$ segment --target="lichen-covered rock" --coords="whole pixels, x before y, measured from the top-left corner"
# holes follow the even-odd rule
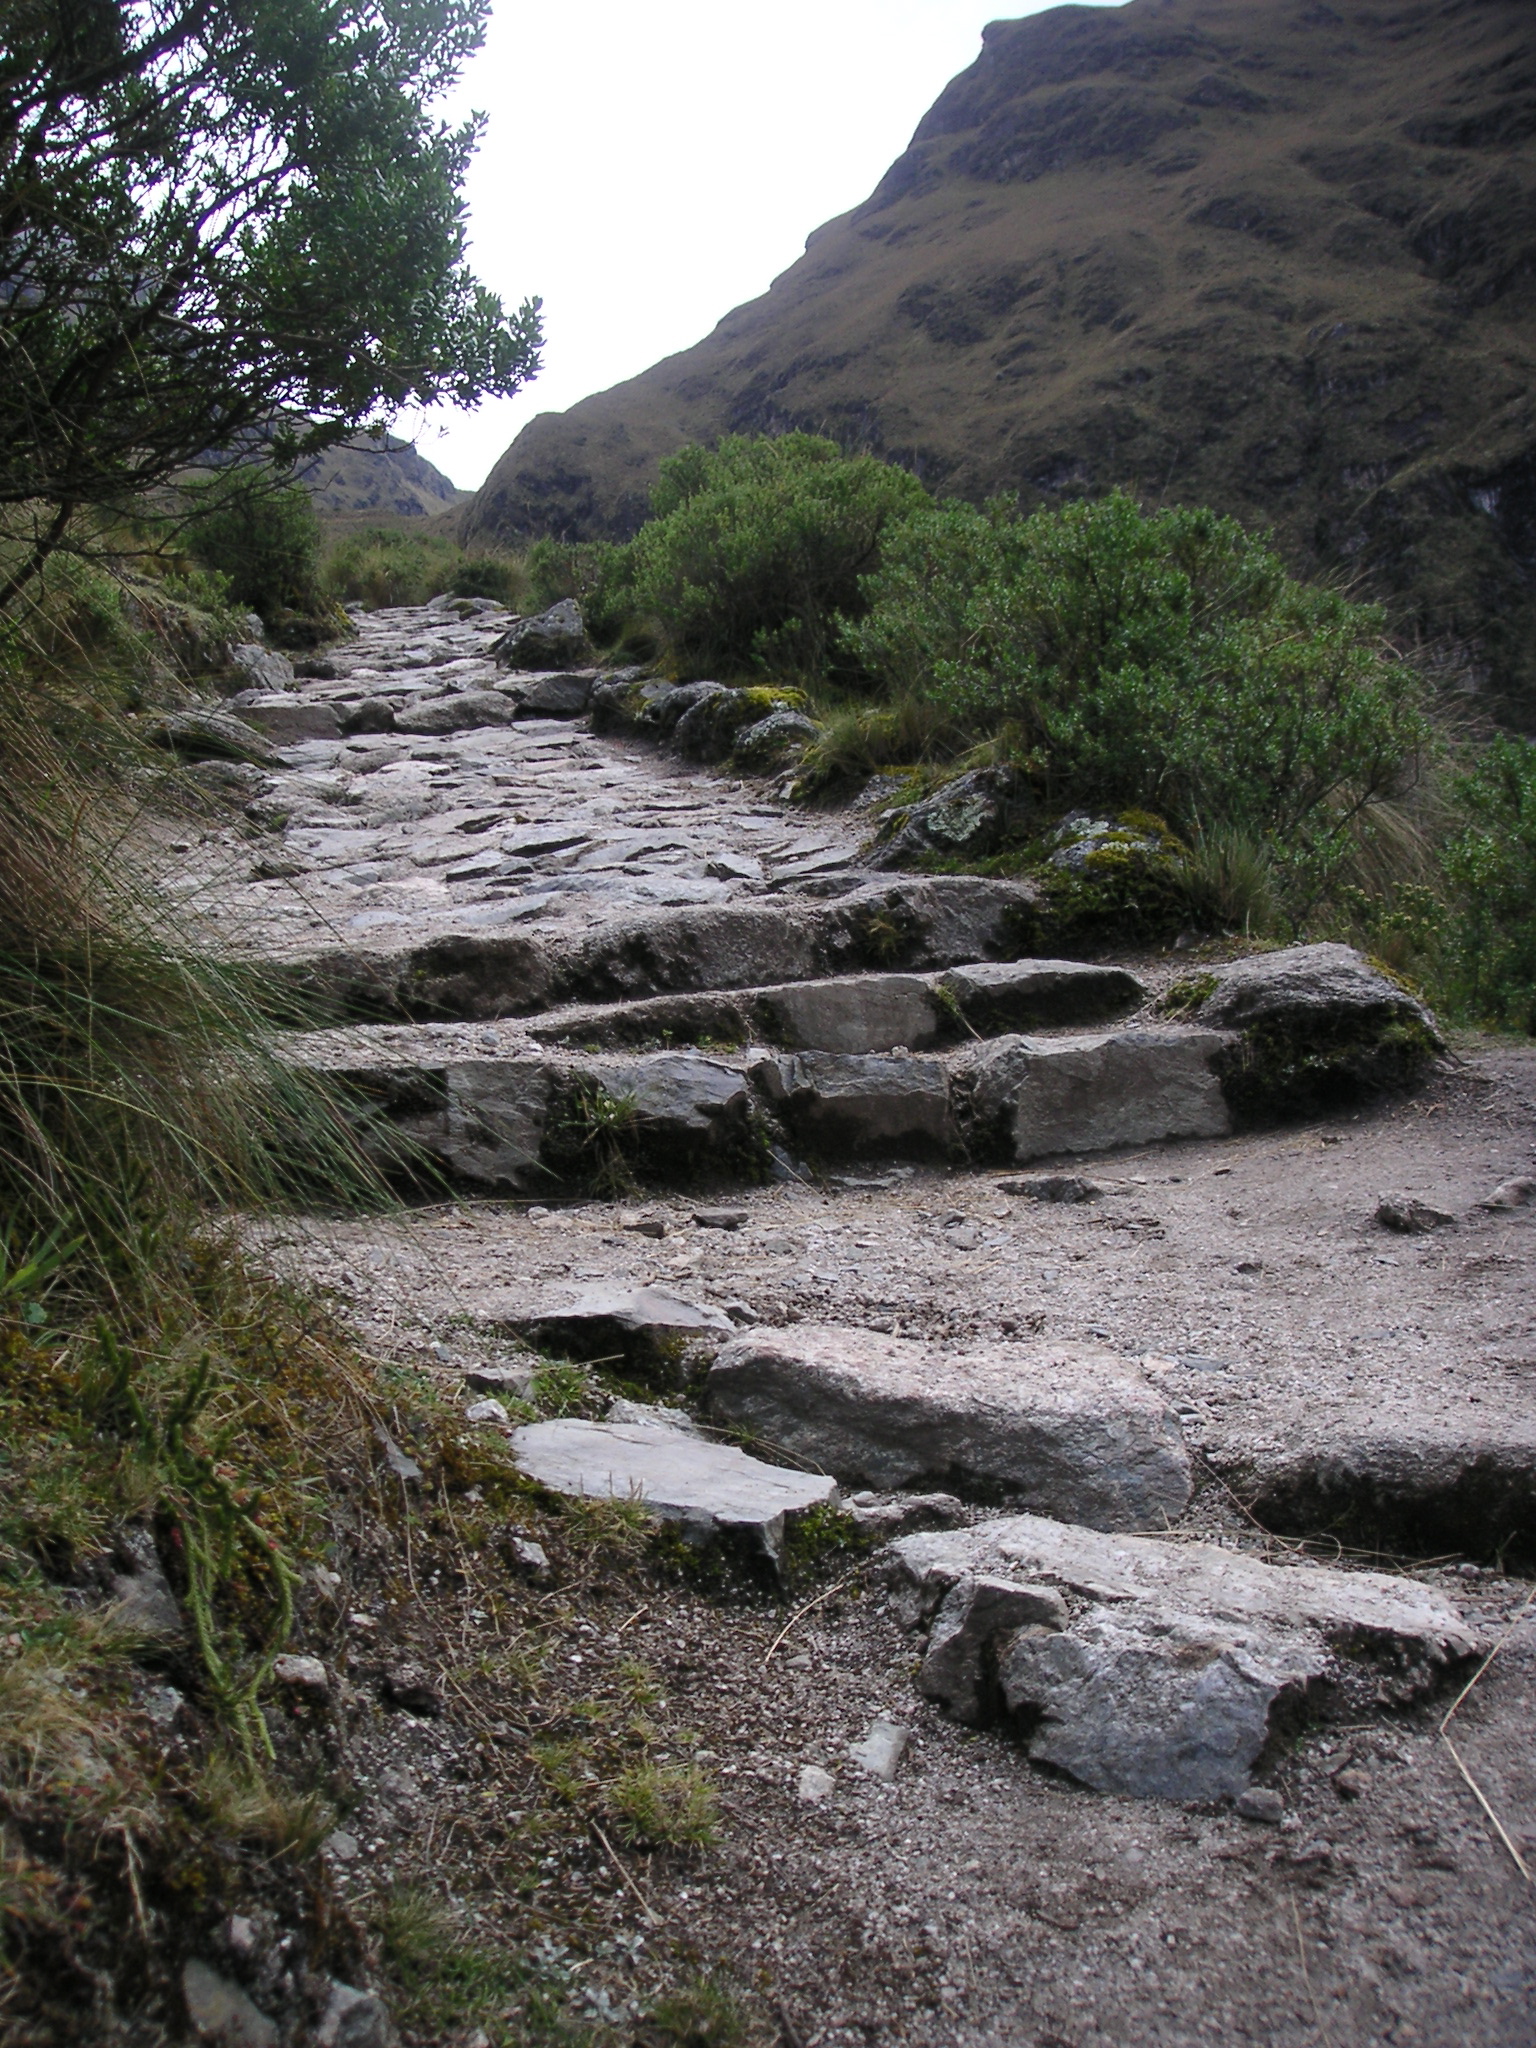
[[[1445,1043],[1436,1018],[1418,998],[1347,945],[1324,943],[1251,956],[1171,990],[1169,1002],[1191,1021],[1241,1034],[1221,1064],[1224,1094],[1236,1112],[1245,1117],[1301,1116],[1387,1090],[1408,1087],[1421,1077]]]
[[[749,774],[765,774],[784,766],[815,739],[818,729],[814,721],[798,710],[780,707],[737,732],[731,757],[734,765]]]
[[[907,811],[894,816],[888,837],[877,840],[868,857],[870,867],[885,870],[906,868],[925,855],[936,854],[967,859],[982,858],[998,850],[1024,811],[1024,785],[1013,770],[990,767],[962,775]]]

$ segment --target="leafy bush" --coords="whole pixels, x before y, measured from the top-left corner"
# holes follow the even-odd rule
[[[1447,983],[1454,1001],[1474,1020],[1512,1025],[1536,1036],[1536,740],[1505,735],[1494,740],[1473,766],[1458,778],[1452,792],[1464,821],[1445,846],[1444,863],[1449,880],[1461,899],[1460,917],[1448,938]]]
[[[288,613],[313,617],[321,608],[319,523],[308,492],[301,484],[283,481],[269,467],[239,462],[186,488],[182,544],[197,564],[222,576],[232,605],[258,612],[269,629],[278,625]]]
[[[849,664],[837,634],[837,615],[858,616],[865,606],[860,582],[878,567],[883,539],[893,525],[929,503],[923,487],[910,474],[869,456],[847,457],[830,441],[799,433],[773,438],[728,437],[714,450],[691,446],[663,463],[653,498],[653,514],[618,562],[604,568],[604,589],[617,594],[621,577],[631,610],[662,623],[680,677],[729,676],[755,671],[790,677],[814,677]]]
[[[1370,807],[1412,786],[1432,737],[1418,675],[1383,648],[1381,613],[1292,580],[1266,542],[1207,509],[1142,510],[1119,494],[1024,519],[1006,500],[979,509],[953,502],[916,514],[886,537],[882,567],[863,581],[868,616],[844,627],[844,644],[898,696],[931,693],[976,740],[1004,734],[1046,806],[1152,806],[1191,837],[1222,827],[1270,841],[1306,899],[1355,851]]]

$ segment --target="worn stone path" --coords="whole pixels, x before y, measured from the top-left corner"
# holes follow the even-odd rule
[[[430,606],[361,614],[357,637],[314,664],[332,673],[296,679],[291,689],[242,691],[229,706],[278,749],[267,775],[250,774],[250,815],[272,827],[258,845],[216,836],[171,858],[164,881],[175,896],[216,922],[222,936],[254,951],[292,960],[330,949],[400,949],[452,934],[524,929],[543,936],[575,933],[620,915],[748,898],[850,865],[860,834],[841,818],[809,821],[768,790],[690,768],[632,740],[595,738],[570,720],[593,676],[510,675],[489,652],[508,616],[497,605],[437,601]],[[386,700],[400,717],[473,720],[458,731],[341,735],[337,719],[367,700]],[[519,716],[523,701],[545,679],[566,716]]]
[[[1244,1020],[1224,1013],[1169,1024],[1155,1000],[1188,962],[1159,956],[1116,971],[1019,960],[1008,920],[1029,892],[1003,883],[867,874],[858,814],[809,819],[776,794],[579,723],[588,676],[512,677],[491,658],[495,609],[446,603],[369,617],[322,674],[233,703],[277,750],[264,768],[200,767],[208,782],[243,779],[262,840],[215,834],[166,858],[166,885],[248,948],[303,969],[356,1019],[289,1048],[358,1088],[454,1175],[456,1198],[400,1216],[267,1224],[250,1232],[260,1257],[327,1289],[380,1355],[407,1361],[561,1490],[643,1497],[683,1521],[748,1528],[776,1555],[780,1489],[850,1502],[867,1529],[944,1528],[894,1556],[955,1563],[942,1617],[894,1591],[816,1608],[775,1662],[772,1621],[686,1592],[572,1656],[644,1654],[688,1693],[697,1760],[727,1786],[727,1841],[705,1866],[650,1874],[660,1911],[777,1984],[797,2039],[832,2048],[886,2040],[930,2048],[1206,2040],[1530,2045],[1529,1893],[1435,1738],[1450,1667],[1515,1628],[1464,1714],[1469,1755],[1520,1845],[1536,1851],[1528,1733],[1536,1634],[1509,1565],[1530,1554],[1536,1486],[1531,1270],[1536,1204],[1480,1207],[1495,1187],[1536,1172],[1536,1055],[1482,1044],[1419,1091],[1305,1123],[1233,1132],[1224,1061]],[[604,1361],[701,1412],[683,1431],[627,1402],[599,1421],[532,1422],[527,1344]],[[1044,1512],[1043,1551],[1100,1561],[1133,1529],[1163,1538],[1177,1587],[1129,1614],[1115,1588],[1013,1553],[1005,1516]],[[608,1163],[639,1175],[623,1199],[593,1199],[560,1156],[583,1088],[634,1108],[649,1145]],[[1320,1559],[1272,1532],[1358,1545],[1328,1558],[1337,1627],[1256,1632],[1221,1560],[1261,1552],[1252,1582],[1321,1597]],[[888,1780],[856,1761],[872,1715],[912,1733]],[[1418,1650],[1371,1620],[1391,1589],[1428,1618]],[[1383,1195],[1445,1219],[1404,1235],[1377,1220]],[[749,1428],[769,1465],[718,1446],[728,1426]],[[382,698],[395,730],[341,735]],[[753,1501],[711,1500],[722,1461]],[[1303,964],[1321,978],[1368,972],[1333,958]],[[1059,1151],[1060,1169],[1007,1166]]]

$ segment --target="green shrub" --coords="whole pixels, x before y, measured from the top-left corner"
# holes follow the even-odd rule
[[[892,525],[930,502],[921,485],[906,472],[868,456],[845,457],[833,442],[798,433],[776,438],[727,437],[715,450],[689,447],[663,463],[650,518],[626,551],[623,571],[632,610],[662,623],[680,677],[732,676],[755,672],[809,679],[850,663],[837,638],[836,615],[856,616],[864,609],[860,582],[877,568],[883,539]]]
[[[319,523],[308,492],[302,485],[285,481],[264,464],[239,463],[186,487],[180,541],[195,562],[223,578],[231,604],[258,612],[269,628],[278,625],[287,613],[313,617],[321,608]]]
[[[909,518],[886,539],[882,567],[863,583],[868,616],[844,627],[844,644],[897,695],[931,693],[976,740],[1013,728],[1010,749],[1050,808],[1152,806],[1189,837],[1226,827],[1272,843],[1301,900],[1314,898],[1358,844],[1360,816],[1413,784],[1432,738],[1419,677],[1383,647],[1381,613],[1292,580],[1266,542],[1207,509],[1142,510],[1119,494],[1022,519],[1011,503],[945,504]]]
[[[1460,914],[1447,942],[1446,976],[1452,1001],[1474,1020],[1510,1025],[1536,1035],[1536,740],[1505,735],[1495,739],[1471,768],[1458,777],[1452,792],[1464,821],[1450,837],[1444,851],[1445,872],[1460,898]]]
[[[634,603],[628,548],[606,543],[569,543],[545,539],[535,542],[526,556],[528,603],[541,611],[563,600],[574,599],[580,604],[588,634],[598,646],[611,647],[631,628]]]

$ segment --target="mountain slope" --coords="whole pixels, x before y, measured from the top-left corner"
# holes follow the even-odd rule
[[[948,86],[868,202],[812,235],[803,258],[696,347],[519,435],[467,512],[469,532],[499,537],[627,535],[642,518],[658,461],[680,445],[726,432],[809,427],[908,464],[934,488],[975,498],[1003,488],[1047,504],[1123,481],[1154,497],[1210,501],[1254,524],[1271,524],[1302,573],[1342,575],[1392,600],[1401,624],[1448,642],[1502,714],[1536,725],[1536,11],[1527,0],[1336,0],[1133,0],[1111,11],[1072,6],[987,28],[979,61]]]
[[[412,445],[389,435],[364,435],[333,448],[300,471],[299,478],[308,486],[318,510],[335,513],[374,512],[423,517],[439,515],[466,497]]]

